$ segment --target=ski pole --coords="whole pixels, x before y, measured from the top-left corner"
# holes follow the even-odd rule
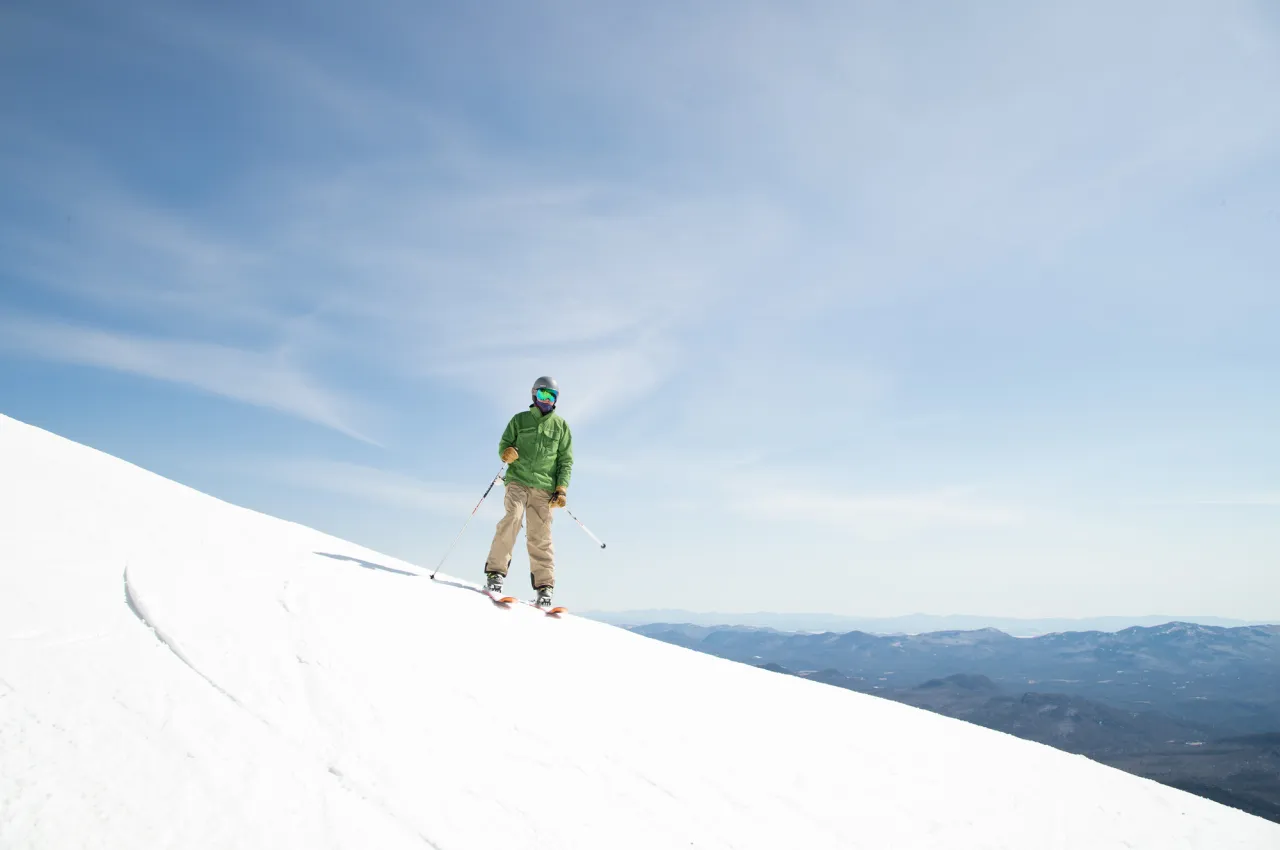
[[[606,548],[606,544],[601,541],[570,511],[566,508],[566,513],[578,523],[582,528],[602,549]]]
[[[467,526],[491,491],[494,485],[498,483],[502,478],[505,467],[505,463],[497,475],[493,479],[466,521],[464,523],[457,536],[446,552],[437,566],[429,576],[433,580],[438,572],[445,562],[450,554],[461,538]]]

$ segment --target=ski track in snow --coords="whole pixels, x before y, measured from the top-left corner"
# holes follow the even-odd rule
[[[751,850],[864,848],[878,850],[1280,850],[1280,828],[1219,805],[1041,746],[894,703],[694,653],[568,614],[557,623],[528,603],[497,611],[480,586],[426,571],[306,528],[229,505],[0,415],[0,794],[0,847],[7,849],[168,847],[190,850],[346,850],[420,848],[439,850]]]
[[[140,623],[152,632],[156,639],[187,667],[220,694],[229,700],[236,706],[269,728],[272,724],[252,711],[233,695],[197,667],[182,651],[175,642],[147,615],[145,606],[141,603],[130,582],[127,565],[123,574],[124,597],[127,606]]]
[[[133,584],[129,578],[129,570],[126,566],[123,576],[125,602],[130,611],[155,637],[166,648],[181,662],[214,690],[268,729],[275,729],[271,721],[259,715],[193,663],[172,638],[148,616],[146,606],[141,602]],[[394,821],[408,831],[414,831],[410,821],[358,786],[333,764],[325,764],[314,769],[325,771],[342,789]],[[425,845],[436,850],[444,850],[421,832],[416,835]],[[307,664],[300,656],[296,656],[300,664]],[[289,611],[287,604],[280,600],[285,610]]]

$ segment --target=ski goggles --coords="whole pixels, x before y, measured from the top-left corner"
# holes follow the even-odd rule
[[[546,388],[539,388],[535,394],[536,400],[546,403],[555,402],[559,394],[554,390]]]

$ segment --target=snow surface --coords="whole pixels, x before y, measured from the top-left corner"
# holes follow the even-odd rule
[[[544,848],[598,850],[617,848],[1090,848],[1280,848],[1280,826],[1039,745],[894,703],[706,656],[573,616],[557,622],[526,606],[500,610],[464,581],[430,581],[415,567],[307,528],[238,508],[6,417],[0,417],[0,847],[10,848]]]

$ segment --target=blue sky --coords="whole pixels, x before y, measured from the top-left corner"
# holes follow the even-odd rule
[[[1280,14],[1266,2],[992,3],[951,7],[809,2],[420,4],[392,0],[265,9],[248,3],[15,3],[0,9],[0,410],[209,492],[433,567],[495,471],[497,437],[540,373],[557,375],[579,454],[570,506],[610,547],[602,553],[565,517],[556,524],[561,599],[577,607],[1075,616],[1162,613],[1280,620]],[[477,578],[500,501],[492,498],[444,570]]]

